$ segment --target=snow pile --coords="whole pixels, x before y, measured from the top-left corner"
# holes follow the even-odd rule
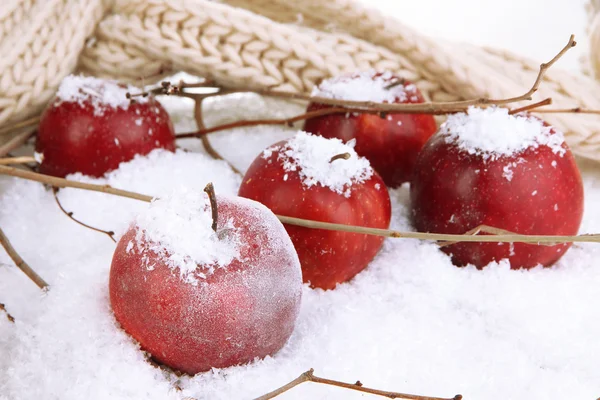
[[[0,224],[18,252],[52,287],[45,295],[17,269],[5,253],[0,251],[0,299],[18,322],[13,325],[0,318],[0,400],[81,400],[182,400],[191,396],[197,400],[250,399],[265,394],[313,367],[316,375],[353,383],[359,379],[367,387],[449,398],[460,392],[467,399],[518,399],[597,398],[600,376],[595,355],[600,353],[600,309],[595,306],[600,279],[600,245],[576,243],[554,267],[512,272],[505,261],[481,270],[455,267],[434,243],[388,238],[376,259],[352,281],[327,292],[304,287],[300,314],[293,334],[286,346],[272,357],[243,366],[208,372],[194,377],[179,377],[150,365],[136,343],[117,327],[108,302],[108,274],[115,245],[105,236],[74,224],[59,211],[50,192],[38,183],[3,177],[0,181]],[[241,181],[226,164],[199,153],[199,140],[187,140],[182,143],[197,152],[168,152],[159,150],[124,164],[103,179],[74,176],[78,180],[103,184],[160,197],[182,187],[200,192],[208,182],[213,182],[218,193],[235,195]],[[86,223],[122,234],[136,215],[148,208],[148,203],[74,189],[60,189],[59,196],[65,208]],[[214,136],[213,145],[243,171],[263,149],[292,131],[258,126]],[[208,126],[251,113],[254,118],[276,118],[282,110],[254,104],[248,96],[205,101]],[[583,167],[586,206],[581,233],[600,232],[600,175],[596,166]],[[323,385],[303,384],[287,392],[285,399],[366,399],[362,394]],[[392,229],[410,230],[408,186],[390,192],[393,208]],[[173,101],[170,110],[180,131],[190,131],[191,104]],[[285,105],[289,116],[302,112],[302,108]]]
[[[278,159],[282,161],[284,170],[291,173],[297,173],[300,177],[302,184],[308,188],[315,185],[326,187],[335,192],[350,198],[352,184],[365,182],[373,175],[373,171],[368,160],[363,157],[359,157],[354,149],[355,143],[354,139],[344,143],[339,139],[329,139],[301,131],[281,147],[277,146],[266,149],[261,156],[266,159],[270,158],[274,152],[278,152]],[[331,160],[338,155],[347,155],[339,159]],[[287,180],[287,173],[282,179]]]
[[[57,93],[58,105],[61,102],[72,102],[77,103],[82,106],[87,103],[91,103],[94,109],[94,114],[98,116],[102,116],[107,108],[117,108],[128,109],[130,101],[127,97],[128,92],[132,94],[141,93],[142,90],[133,86],[120,84],[115,81],[106,80],[92,77],[73,75],[69,75],[62,80]],[[148,101],[148,97],[138,96],[134,100],[140,103],[144,103]]]
[[[413,84],[404,85],[403,83],[396,84],[397,80],[392,73],[387,71],[382,73],[370,69],[369,71],[336,77],[325,80],[313,88],[311,95],[317,97],[322,97],[352,101],[393,102],[417,102],[419,99],[417,92],[416,86]]]
[[[540,146],[547,146],[556,154],[562,157],[566,151],[564,144],[564,137],[562,133],[543,124],[541,120],[523,115],[510,115],[507,108],[492,107],[484,108],[469,107],[467,113],[451,114],[446,121],[440,128],[439,134],[445,136],[446,143],[454,143],[462,150],[470,154],[474,154],[493,161],[499,157],[515,154],[529,148],[536,148]]]
[[[211,206],[207,195],[202,192],[181,189],[167,195],[154,200],[146,210],[136,217],[135,225],[136,231],[135,244],[131,240],[126,249],[130,251],[135,247],[138,252],[151,251],[165,260],[169,268],[178,269],[181,277],[186,282],[196,284],[198,277],[203,278],[213,273],[214,268],[222,268],[230,264],[233,259],[239,257],[240,251],[240,241],[238,231],[233,226],[231,221],[227,221],[221,229],[226,229],[229,233],[221,237],[211,229],[212,221]],[[148,265],[148,258],[144,258],[145,268],[149,270],[154,269],[154,265]]]

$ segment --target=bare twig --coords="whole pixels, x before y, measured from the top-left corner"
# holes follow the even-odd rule
[[[243,175],[233,164],[228,161],[217,152],[211,144],[207,136],[205,135],[199,135],[201,141],[206,152],[213,158],[219,160],[225,161],[234,172],[239,175]],[[202,99],[196,99],[195,103],[194,112],[195,119],[200,130],[204,130],[205,126],[203,121],[202,110]]]
[[[92,230],[106,235],[116,244],[116,240],[114,237],[114,231],[108,231],[97,228],[80,221],[73,216],[73,212],[69,212],[65,210],[60,201],[58,197],[58,188],[54,187],[53,186],[52,190],[55,201],[58,206],[63,213],[70,219],[76,223],[84,227]]]
[[[365,387],[358,381],[353,384],[318,377],[314,375],[314,371],[311,367],[311,369],[303,373],[298,377],[285,385],[271,392],[257,398],[254,400],[268,400],[274,398],[295,387],[305,382],[311,382],[334,386],[389,398],[394,399],[423,400],[461,400],[463,395],[457,395],[451,398],[444,398],[424,396],[393,392],[379,390]]]
[[[19,157],[10,157],[0,158],[0,165],[9,165],[22,164],[33,163],[37,163],[36,159],[32,157],[26,156],[21,156]]]
[[[0,157],[4,157],[9,153],[26,143],[29,138],[35,135],[35,130],[28,130],[17,135],[1,146],[0,147]]]
[[[38,115],[8,126],[0,128],[0,135],[2,135],[10,133],[18,129],[35,126],[39,123],[40,119],[40,116]]]
[[[33,281],[36,285],[42,289],[45,289],[49,286],[19,255],[14,248],[2,230],[0,228],[0,242],[7,253],[19,269]]]
[[[0,303],[0,311],[3,311],[6,315],[8,319],[11,323],[14,323],[15,321],[14,317],[7,311],[4,304],[2,303]]]
[[[314,229],[320,229],[370,235],[394,238],[417,239],[421,240],[465,242],[507,242],[540,244],[545,243],[568,243],[575,242],[600,243],[600,234],[588,234],[571,236],[555,235],[526,235],[516,234],[482,235],[446,234],[418,232],[403,232],[391,230],[333,223],[309,220],[286,216],[276,215],[282,223]],[[17,177],[59,187],[70,187],[105,193],[148,202],[152,201],[153,197],[104,185],[98,185],[79,182],[0,165],[0,175],[5,175]]]
[[[535,103],[534,103],[518,108],[510,110],[509,113],[510,115],[517,114],[523,112],[530,111],[542,106],[549,105],[553,102],[551,98],[547,98],[543,100]]]
[[[484,233],[494,235],[519,235],[518,233],[512,232],[507,230],[489,226],[487,225],[480,225],[476,227],[465,232],[465,235],[470,235],[474,236],[480,233]],[[459,242],[442,242],[438,244],[440,248],[452,245]],[[538,245],[545,246],[554,246],[558,243],[538,243]]]
[[[377,110],[365,110],[355,109],[357,110],[339,107],[331,107],[317,110],[297,115],[293,117],[280,119],[245,120],[220,125],[210,128],[199,127],[199,130],[196,132],[177,134],[175,138],[179,139],[197,137],[224,130],[244,127],[266,125],[280,125],[293,126],[293,123],[303,120],[328,115],[353,112],[377,114],[381,112]]]

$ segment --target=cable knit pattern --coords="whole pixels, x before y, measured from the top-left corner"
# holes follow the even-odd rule
[[[73,71],[138,83],[151,83],[179,70],[211,78],[226,87],[240,85],[303,92],[309,92],[321,79],[347,72],[372,68],[393,71],[416,83],[431,101],[444,101],[485,96],[498,98],[515,96],[527,90],[534,80],[539,68],[537,63],[507,51],[431,39],[397,21],[352,0],[306,0],[295,2],[284,0],[224,0],[220,2],[200,0],[5,0],[0,11],[0,124],[20,120],[38,113],[52,97],[62,78]],[[557,108],[578,106],[600,109],[600,85],[587,76],[568,74],[557,69],[551,69],[535,98],[552,97]],[[562,129],[575,154],[600,161],[600,117],[593,115],[553,114],[544,117]],[[592,0],[589,7],[591,14],[592,62],[596,56],[593,48],[600,48],[600,19],[598,15],[600,0]]]

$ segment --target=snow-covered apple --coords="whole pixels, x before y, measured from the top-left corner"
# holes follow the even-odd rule
[[[119,241],[113,257],[109,282],[110,300],[117,322],[157,361],[177,370],[190,374],[244,363],[276,353],[287,341],[293,330],[300,306],[302,284],[300,264],[292,243],[283,226],[272,212],[257,202],[237,197],[218,196],[216,200],[218,213],[216,231],[212,229],[211,206],[206,196],[197,192],[182,190],[152,202],[148,209],[137,217],[135,222]]]
[[[539,119],[526,114],[510,115],[506,108],[470,108],[467,113],[452,114],[438,132],[424,147],[418,159],[411,185],[412,215],[415,227],[420,231],[455,234],[463,234],[484,225],[520,234],[541,235],[577,235],[583,212],[583,187],[579,171],[573,156],[564,140],[563,134]],[[537,265],[549,266],[558,260],[571,245],[567,243],[551,246],[517,243],[457,243],[442,248],[451,255],[454,263],[460,266],[471,264],[481,268],[493,261],[508,259],[513,269],[533,267]]]
[[[292,139],[272,145],[256,158],[244,176],[238,195],[261,202],[277,214],[318,221],[378,228],[388,228],[391,216],[390,198],[384,182],[371,167],[367,159],[358,156],[352,146],[353,142],[345,144],[340,139],[328,139],[300,131]],[[313,288],[333,289],[339,283],[348,281],[365,268],[382,246],[383,238],[359,234],[286,225],[284,225],[291,238],[300,259],[304,281],[310,283]]]
[[[54,99],[46,108],[41,118],[36,145],[36,154],[41,162],[40,169],[42,173],[63,177],[69,174],[78,172],[92,176],[99,177],[111,170],[116,169],[121,162],[130,160],[137,154],[146,154],[157,148],[175,151],[175,139],[173,125],[166,111],[153,96],[137,97],[133,101],[126,97],[127,92],[140,93],[139,89],[114,82],[95,78],[70,75],[63,80]]]
[[[347,113],[329,115],[307,119],[303,130],[329,138],[338,138],[346,142],[356,138],[356,152],[360,155],[366,157],[388,186],[397,187],[410,179],[418,153],[425,143],[436,132],[436,124],[432,115],[390,113],[382,116],[374,114]],[[382,73],[369,71],[333,78],[324,81],[312,91],[314,96],[345,100],[382,102],[389,103],[423,103],[424,99],[421,93],[415,85],[388,72]],[[332,106],[314,102],[309,104],[307,111],[314,111]]]

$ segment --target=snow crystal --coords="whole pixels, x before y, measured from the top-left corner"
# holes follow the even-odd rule
[[[402,102],[407,100],[407,96],[416,94],[416,86],[412,84],[408,85],[399,84],[389,88],[387,87],[395,82],[393,74],[387,71],[382,73],[372,70],[348,75],[343,75],[325,80],[313,88],[311,96],[356,101],[389,102]]]
[[[476,154],[486,159],[494,160],[501,156],[511,155],[529,148],[536,148],[542,145],[547,146],[556,154],[562,157],[565,152],[563,134],[555,129],[555,133],[551,133],[552,128],[544,125],[539,119],[522,115],[510,115],[508,109],[496,107],[480,108],[470,107],[466,113],[459,113],[450,115],[447,120],[440,128],[439,134],[444,135],[447,143],[455,143],[462,150],[470,154]]]
[[[238,258],[240,241],[236,229],[229,223],[227,228],[228,234],[222,238],[212,230],[212,219],[210,203],[207,195],[203,192],[182,188],[158,199],[153,200],[148,209],[138,215],[135,222],[137,231],[136,238],[136,247],[139,252],[149,250],[164,258],[170,269],[178,269],[182,279],[188,283],[197,284],[197,277],[201,274],[202,279],[213,273],[214,268],[221,268],[231,263],[234,258]],[[150,270],[152,265],[144,265]]]
[[[35,152],[34,153],[34,158],[36,162],[41,164],[43,161],[44,157],[43,153]]]
[[[350,188],[354,183],[361,183],[367,180],[373,175],[373,171],[368,160],[363,157],[359,157],[354,149],[355,139],[344,143],[339,139],[328,139],[321,136],[300,131],[291,139],[287,141],[279,151],[278,158],[283,161],[283,167],[285,171],[298,173],[304,186],[309,187],[317,184],[328,188],[337,193],[342,194],[346,197],[350,197],[351,193]],[[351,156],[347,159],[342,159],[331,161],[332,157],[346,152]],[[263,152],[263,157],[268,154],[272,154],[273,149],[268,149]]]
[[[127,92],[140,94],[141,90],[131,85],[124,85],[117,82],[91,77],[87,77],[75,75],[69,75],[64,78],[59,87],[57,93],[57,98],[59,102],[74,102],[82,105],[88,101],[92,103],[95,115],[103,115],[106,108],[118,108],[127,109],[131,101],[126,97]],[[148,97],[136,97],[136,102],[144,103],[148,101]]]

